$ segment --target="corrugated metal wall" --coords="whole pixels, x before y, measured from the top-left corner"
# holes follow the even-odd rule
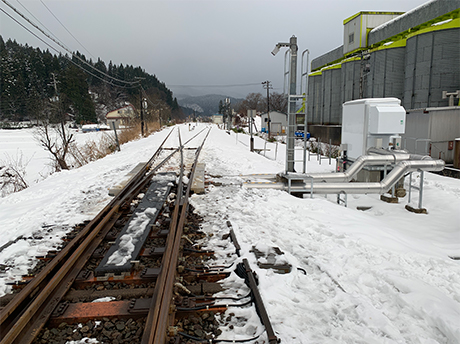
[[[364,73],[363,84],[363,97],[395,97],[402,100],[402,105],[407,109],[448,106],[448,99],[442,99],[442,91],[453,92],[460,88],[460,28],[455,28],[424,33],[408,38],[405,47],[388,48],[371,52],[368,60],[364,61],[363,65],[369,64],[370,68],[368,74]],[[362,67],[360,60],[344,62],[341,68],[324,69],[321,74],[309,78],[309,115],[312,120],[312,124],[341,124],[341,104],[346,101],[359,98],[360,71]]]
[[[383,97],[394,97],[402,99],[404,94],[404,77],[405,55],[405,51],[404,47],[397,48],[385,49],[376,51],[370,54],[370,59],[366,62],[370,64],[370,70],[366,77],[366,90],[364,93],[364,97],[378,98]]]
[[[452,92],[458,90],[460,83],[460,29],[441,30],[417,35],[408,39],[406,47],[405,80],[403,106],[409,109],[432,107],[448,106],[448,99],[442,99],[442,91]]]
[[[360,61],[348,61],[342,64],[342,103],[350,100],[359,99],[359,91],[360,85],[359,87],[360,71]]]
[[[342,101],[341,100],[341,77],[342,75],[341,68],[334,68],[322,71],[323,86],[322,90],[323,96],[323,105],[322,118],[323,124],[329,125],[332,124],[341,124]]]
[[[309,85],[308,90],[308,113],[309,123],[318,124],[322,124],[321,120],[322,104],[322,75],[315,75],[313,76],[309,76],[308,81]]]
[[[447,106],[448,104],[448,99],[442,99],[442,91],[454,92],[460,88],[460,28],[447,30],[434,32],[434,50],[432,66],[432,76],[429,103],[428,107]]]
[[[384,93],[384,97],[395,97],[401,99],[403,98],[404,90],[404,77],[405,55],[405,51],[404,47],[398,48],[386,49],[386,65],[385,76]]]

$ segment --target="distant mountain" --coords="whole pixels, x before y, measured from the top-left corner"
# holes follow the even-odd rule
[[[210,116],[218,112],[219,108],[219,101],[225,101],[225,98],[230,98],[230,101],[233,106],[237,104],[243,100],[242,98],[235,98],[222,95],[212,94],[208,95],[200,96],[186,97],[182,96],[182,99],[178,99],[178,103],[182,108],[184,113],[188,114],[192,114],[194,112],[199,115],[206,116]]]

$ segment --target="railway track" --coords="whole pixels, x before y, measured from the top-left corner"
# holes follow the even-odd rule
[[[199,230],[199,219],[189,209],[189,197],[198,159],[210,130],[202,130],[183,144],[179,130],[171,131],[157,150],[102,211],[95,218],[80,229],[61,251],[45,257],[48,262],[40,272],[24,281],[19,292],[0,312],[1,344],[20,343],[58,343],[81,339],[86,334],[105,339],[100,342],[156,344],[171,343],[215,343],[228,341],[213,339],[220,334],[215,313],[225,311],[228,305],[215,303],[217,299],[209,296],[222,289],[216,282],[230,274],[228,267],[213,267],[205,264],[206,259],[213,254],[196,247],[196,241],[205,237]],[[253,303],[265,327],[269,344],[277,342],[258,292],[254,277],[246,260],[237,266],[237,274],[244,278],[251,292],[248,296],[237,298],[237,305],[242,306]],[[240,249],[232,229],[229,234],[238,253]],[[173,133],[177,134],[178,143],[167,148],[166,143],[173,141]],[[199,146],[191,146],[191,142],[198,142]]]

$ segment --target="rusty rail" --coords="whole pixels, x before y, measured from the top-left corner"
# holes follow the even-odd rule
[[[120,215],[118,211],[121,206],[132,199],[136,193],[153,175],[149,171],[153,163],[160,153],[164,144],[174,130],[171,130],[158,149],[144,166],[109,204],[89,223],[83,229],[22,291],[0,312],[0,330],[2,334],[1,344],[20,343],[31,343],[42,329],[56,305],[70,288],[79,271],[89,258],[94,250],[103,239],[106,233],[116,221]]]
[[[156,285],[149,313],[146,322],[141,344],[164,344],[166,340],[169,321],[173,285],[175,277],[180,245],[184,224],[187,216],[188,206],[188,199],[193,178],[200,153],[209,134],[210,128],[196,153],[185,194],[183,190],[182,178],[184,173],[183,158],[183,147],[181,143],[181,171],[180,175],[176,201],[166,246],[166,251],[163,257],[162,264],[162,269]]]

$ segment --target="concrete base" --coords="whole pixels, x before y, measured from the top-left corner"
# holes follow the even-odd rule
[[[408,205],[406,205],[405,208],[407,210],[414,213],[419,214],[426,214],[428,213],[426,209],[424,208],[413,208],[412,206]]]
[[[406,190],[403,188],[397,188],[395,191],[395,193],[396,197],[401,198],[405,197],[406,195]]]
[[[136,165],[130,172],[126,174],[122,181],[117,184],[109,189],[109,196],[115,196],[119,194],[120,192],[137,173],[144,167],[146,163],[145,162],[141,162]]]
[[[205,164],[203,163],[197,163],[195,170],[194,177],[192,183],[191,190],[195,193],[200,194],[204,194],[205,192],[205,182],[204,184],[205,178]]]
[[[398,197],[394,197],[390,196],[381,195],[380,198],[383,201],[389,203],[398,203]]]

